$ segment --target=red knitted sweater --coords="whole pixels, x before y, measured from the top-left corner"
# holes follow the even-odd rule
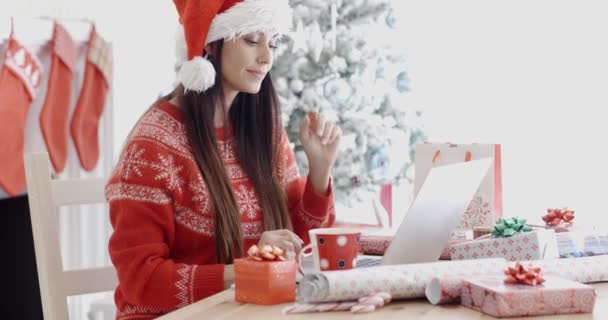
[[[105,190],[109,202],[111,222],[114,230],[109,243],[109,252],[119,278],[119,284],[115,292],[115,300],[118,310],[116,319],[150,319],[184,306],[223,290],[223,265],[216,263],[214,229],[214,219],[211,211],[207,190],[188,143],[182,116],[179,110],[164,100],[144,116],[130,136]],[[284,131],[281,149],[283,163],[275,169],[286,192],[294,230],[307,243],[309,229],[331,224],[334,217],[331,185],[326,195],[320,195],[313,189],[309,180],[299,175],[294,156]],[[262,216],[256,193],[235,156],[232,140],[229,133],[220,128],[217,132],[218,144],[241,214],[241,222],[245,248],[258,243],[263,231]]]

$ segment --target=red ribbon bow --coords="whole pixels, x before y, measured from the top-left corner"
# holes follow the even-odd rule
[[[264,245],[261,249],[256,245],[252,245],[247,252],[249,258],[258,261],[283,261],[288,260],[284,256],[284,250],[276,246]]]
[[[574,218],[574,210],[569,209],[565,208],[561,209],[553,209],[549,208],[546,215],[542,216],[543,221],[550,226],[555,226],[559,225],[562,221],[566,223],[571,222]]]
[[[507,277],[504,279],[504,283],[509,284],[517,284],[536,285],[540,285],[545,281],[542,275],[541,268],[530,265],[528,267],[524,267],[521,263],[517,262],[514,267],[508,267],[504,272]]]

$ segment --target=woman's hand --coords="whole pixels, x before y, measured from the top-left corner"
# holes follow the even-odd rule
[[[300,129],[300,140],[308,159],[309,167],[309,176],[315,190],[322,194],[326,193],[329,181],[330,172],[336,160],[338,148],[342,132],[339,127],[316,112],[309,112],[302,122]]]
[[[287,259],[290,252],[296,254],[302,249],[303,240],[290,230],[286,229],[279,229],[281,230],[266,231],[262,234],[261,238],[258,244],[258,247],[261,248],[265,245],[274,245],[281,248],[285,251]]]

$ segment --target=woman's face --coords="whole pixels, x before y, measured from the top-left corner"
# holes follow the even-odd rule
[[[223,46],[222,55],[222,64],[221,69],[224,90],[250,93],[254,94],[259,92],[262,81],[265,78],[271,67],[273,62],[273,50],[276,44],[276,36],[265,32],[258,32],[244,35],[233,40],[226,41]]]

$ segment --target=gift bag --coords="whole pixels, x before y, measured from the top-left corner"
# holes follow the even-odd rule
[[[495,220],[502,216],[502,190],[501,167],[501,149],[499,144],[471,144],[425,143],[415,145],[415,170],[414,193],[416,196],[430,170],[433,167],[490,157],[494,159],[494,161],[467,209],[464,214],[456,230],[471,230],[477,227],[492,227]]]

